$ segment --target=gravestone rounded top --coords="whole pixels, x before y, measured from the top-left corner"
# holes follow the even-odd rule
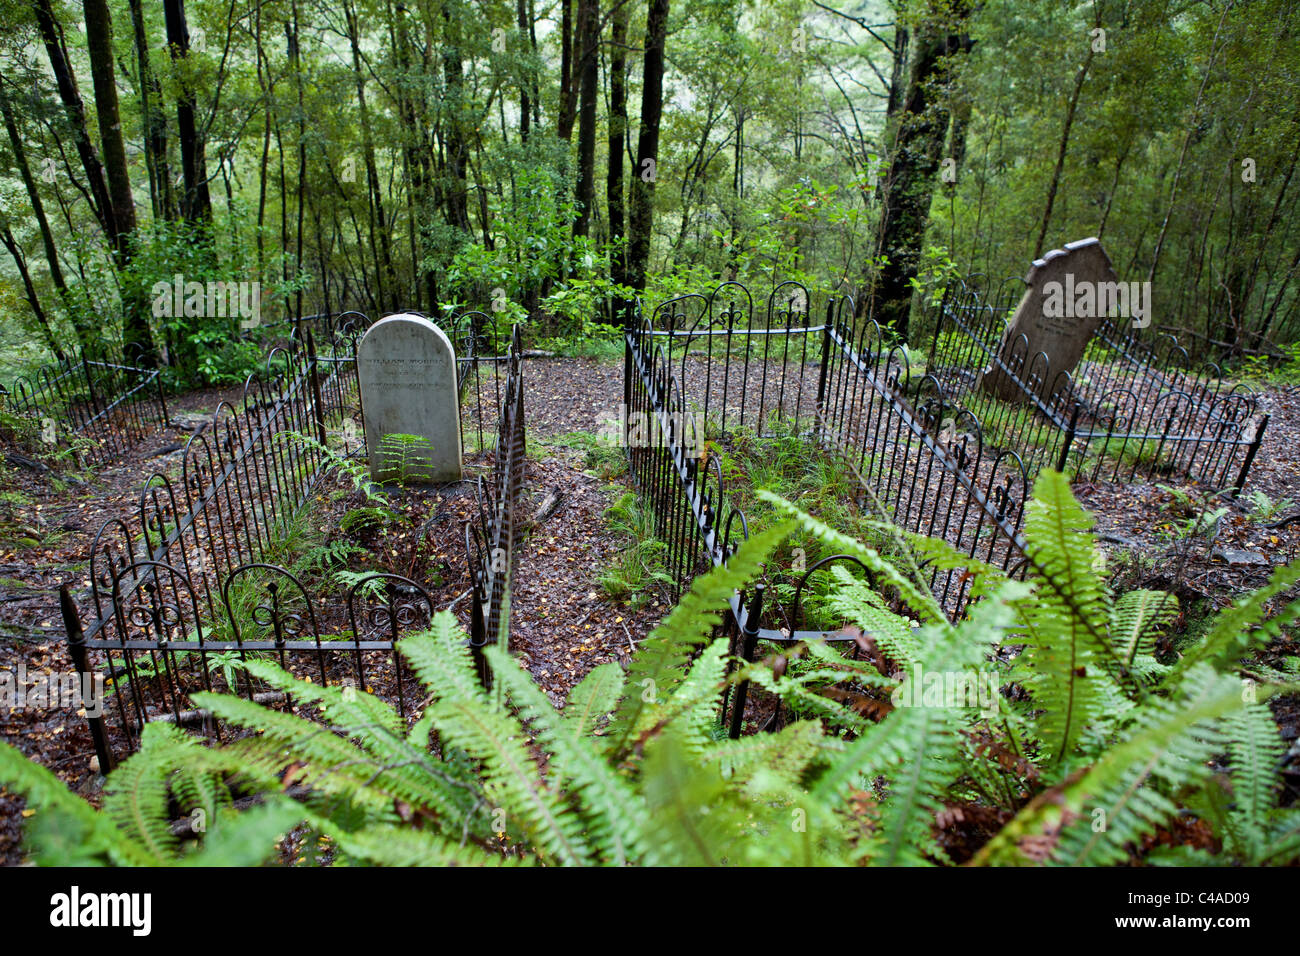
[[[462,476],[457,369],[453,346],[446,333],[426,317],[399,313],[380,320],[367,330],[356,349],[367,445],[372,474],[378,480],[397,480],[405,482],[435,482],[456,480]]]
[[[449,337],[434,323],[426,317],[412,313],[398,313],[383,318],[369,326],[363,335],[358,346],[358,355],[364,350],[368,341],[374,349],[376,340],[383,340],[394,334],[420,334],[416,330],[420,330],[426,334],[431,334],[441,340],[447,350],[452,351],[453,347]]]

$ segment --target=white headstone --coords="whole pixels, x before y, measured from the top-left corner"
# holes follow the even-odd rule
[[[367,330],[356,350],[370,472],[380,480],[391,480],[394,466],[390,449],[384,449],[384,436],[403,435],[418,436],[425,441],[404,442],[406,453],[418,459],[417,466],[406,470],[408,480],[436,482],[453,481],[463,477],[456,362],[453,347],[446,334],[426,318],[408,314],[385,317]]]

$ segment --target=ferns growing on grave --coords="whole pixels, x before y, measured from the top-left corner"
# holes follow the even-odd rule
[[[388,704],[360,690],[300,682],[265,660],[245,664],[251,675],[286,693],[298,710],[289,714],[223,694],[196,694],[195,703],[229,726],[251,732],[221,746],[203,747],[173,728],[148,727],[141,752],[109,776],[104,812],[94,812],[47,772],[0,746],[0,778],[37,808],[28,836],[38,859],[143,864],[197,860],[260,861],[274,855],[280,835],[300,824],[310,845],[325,836],[337,860],[358,864],[732,865],[919,864],[955,862],[942,836],[967,809],[984,808],[999,822],[972,859],[986,865],[1214,862],[1203,849],[1153,849],[1154,838],[1187,810],[1212,831],[1226,863],[1281,864],[1300,858],[1300,808],[1279,806],[1284,748],[1264,700],[1295,687],[1281,671],[1243,682],[1237,662],[1300,615],[1300,601],[1266,617],[1300,572],[1279,568],[1268,586],[1222,613],[1199,644],[1170,667],[1156,661],[1155,640],[1177,612],[1171,597],[1143,590],[1116,598],[1106,586],[1088,522],[1060,475],[1042,474],[1025,528],[1031,569],[1022,583],[919,539],[908,539],[937,568],[964,566],[982,597],[965,621],[953,625],[912,574],[782,502],[787,519],[746,541],[726,566],[701,577],[623,670],[612,662],[592,670],[558,711],[509,653],[487,648],[494,689],[484,691],[463,634],[446,612],[398,646],[430,696],[409,729]],[[860,558],[912,611],[899,616],[859,578],[837,572],[832,604],[869,634],[871,652],[858,661],[820,643],[801,648],[799,669],[733,662],[715,630],[734,591],[759,578],[767,557],[797,528]],[[776,732],[726,740],[719,719],[728,684],[743,678],[803,715]],[[175,826],[197,810],[216,823],[196,841]],[[235,796],[260,799],[255,808],[232,812]],[[829,687],[852,688],[862,707]]]
[[[383,464],[381,471],[375,476],[377,480],[396,483],[400,488],[418,482],[427,481],[432,473],[431,457],[433,446],[429,439],[423,436],[400,433],[392,433],[381,436],[377,455]]]

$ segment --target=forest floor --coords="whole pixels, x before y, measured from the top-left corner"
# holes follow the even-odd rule
[[[632,651],[671,606],[667,594],[652,593],[635,607],[609,598],[598,580],[628,543],[610,529],[604,512],[627,487],[597,476],[574,433],[596,433],[618,418],[623,394],[622,365],[583,359],[537,358],[524,363],[525,411],[529,455],[525,479],[524,517],[551,495],[558,503],[518,544],[512,603],[512,648],[557,706],[588,670],[611,659],[626,664]],[[87,558],[94,535],[103,521],[135,512],[144,479],[178,461],[185,442],[223,399],[237,399],[240,389],[198,391],[169,400],[173,423],[124,457],[72,483],[52,482],[54,475],[17,467],[0,470],[0,670],[14,671],[21,662],[29,675],[69,669],[56,589],[67,583],[86,623],[93,618]],[[1187,613],[1200,619],[1265,581],[1272,567],[1294,559],[1300,551],[1300,522],[1281,528],[1265,527],[1300,510],[1300,387],[1262,389],[1261,407],[1273,417],[1246,489],[1262,491],[1276,504],[1295,499],[1266,521],[1243,504],[1230,506],[1211,536],[1182,533],[1191,517],[1185,498],[1154,483],[1076,485],[1081,502],[1096,515],[1112,565],[1127,587],[1165,587],[1177,591]],[[374,542],[373,562],[426,583],[438,608],[453,606],[462,622],[468,621],[462,527],[473,506],[472,494],[441,491],[403,497],[411,528],[420,529],[405,546],[395,541]],[[73,789],[93,798],[99,777],[92,768],[93,748],[84,719],[67,711],[26,708],[0,712],[0,736],[58,774]],[[22,801],[0,788],[0,865],[19,863]],[[1300,713],[1278,714],[1284,738],[1293,744],[1300,733]],[[343,507],[321,496],[326,522]],[[484,455],[472,455],[468,465],[485,467]]]

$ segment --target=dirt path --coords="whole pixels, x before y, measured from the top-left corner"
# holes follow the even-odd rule
[[[624,543],[609,534],[604,512],[620,492],[584,470],[584,453],[553,441],[571,432],[598,432],[608,420],[617,420],[623,392],[621,365],[601,364],[589,360],[529,359],[524,368],[526,424],[531,451],[526,484],[534,502],[553,492],[561,501],[556,513],[524,539],[518,553],[512,607],[512,647],[554,703],[561,704],[574,685],[592,668],[613,659],[626,665],[631,652],[667,609],[661,602],[636,613],[608,599],[597,580]],[[534,444],[546,453],[544,458],[532,454]]]

